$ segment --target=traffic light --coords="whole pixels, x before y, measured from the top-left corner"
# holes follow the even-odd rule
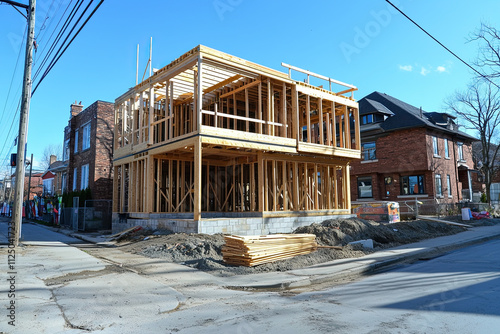
[[[16,167],[17,155],[16,153],[12,153],[11,156],[10,166],[12,167]]]

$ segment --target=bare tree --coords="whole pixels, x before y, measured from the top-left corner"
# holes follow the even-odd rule
[[[474,65],[481,68],[481,71],[484,76],[492,80],[500,78],[500,31],[493,27],[483,22],[478,30],[471,34],[469,41],[475,41],[479,43],[478,56],[474,62]]]
[[[43,152],[43,155],[39,165],[42,170],[46,170],[49,168],[50,164],[50,159],[53,154],[57,157],[57,160],[61,160],[62,156],[62,145],[51,144],[47,146],[46,146]]]
[[[496,162],[499,154],[499,150],[500,106],[500,90],[489,81],[481,80],[477,80],[462,92],[456,92],[447,102],[447,106],[451,110],[460,118],[465,121],[465,128],[477,131],[481,144],[480,152],[476,152],[480,161],[481,169],[485,177],[487,202],[490,203],[490,187],[498,165]]]

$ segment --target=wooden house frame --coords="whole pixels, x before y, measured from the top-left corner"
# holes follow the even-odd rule
[[[207,47],[199,45],[159,70],[115,100],[114,173],[113,208],[115,231],[140,223],[181,231],[214,233],[221,232],[263,234],[291,229],[280,223],[280,218],[294,218],[285,220],[295,226],[302,224],[302,217],[321,216],[334,217],[350,215],[350,190],[349,161],[361,157],[358,106],[352,95],[356,87],[285,64],[289,74],[283,73]],[[328,89],[308,83],[310,77],[324,81]],[[292,79],[292,71],[297,71],[308,78],[304,82]]]

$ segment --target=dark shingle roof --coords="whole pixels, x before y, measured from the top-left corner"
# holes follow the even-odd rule
[[[359,102],[360,114],[361,115],[371,112],[366,110],[373,112],[374,101],[378,105],[382,105],[392,113],[393,115],[379,125],[386,132],[410,128],[425,127],[443,132],[460,136],[468,140],[477,140],[477,139],[455,128],[449,128],[440,124],[444,122],[445,116],[451,116],[454,120],[453,116],[442,113],[433,112],[429,113],[421,109],[411,105],[391,96],[380,92],[374,92],[362,98]],[[380,106],[375,109],[378,110]]]

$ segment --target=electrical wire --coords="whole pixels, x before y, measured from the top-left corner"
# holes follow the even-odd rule
[[[36,90],[43,80],[48,74],[59,60],[81,31],[85,26],[101,5],[104,1],[105,0],[101,0],[98,4],[89,15],[75,34],[71,39],[66,46],[57,57],[53,59],[53,60],[46,69],[43,75],[35,87],[32,92],[32,96],[34,94]],[[84,11],[76,23],[74,27],[76,27],[76,26],[87,10],[92,2],[91,0],[91,2]],[[70,34],[73,30],[73,27],[70,32]],[[67,39],[66,37],[65,42]]]
[[[500,86],[499,86],[477,70],[473,67],[448,48],[433,36],[417,23],[413,20],[396,6],[390,1],[388,0],[384,0],[399,12],[416,26],[441,46],[450,53],[464,64],[471,69],[480,76],[495,86],[500,89]]]

